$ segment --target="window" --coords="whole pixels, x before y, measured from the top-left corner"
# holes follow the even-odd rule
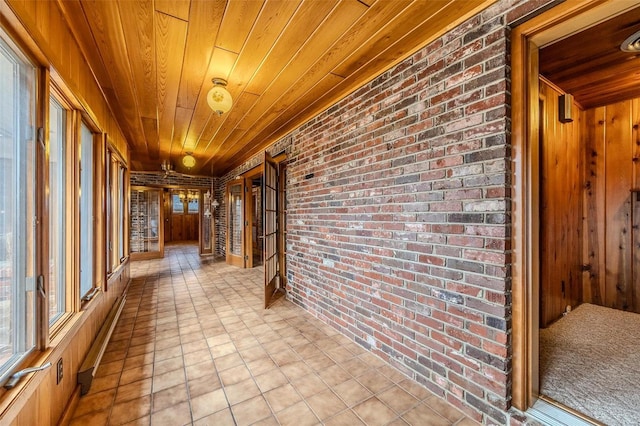
[[[66,257],[66,192],[65,171],[66,163],[65,159],[66,151],[65,147],[66,135],[66,110],[52,97],[50,101],[50,117],[49,158],[49,297],[49,321],[51,325],[65,312],[66,282],[66,271],[65,267]]]
[[[5,378],[18,363],[35,347],[36,333],[35,315],[37,298],[35,288],[35,240],[36,189],[35,140],[35,89],[36,74],[35,69],[17,50],[11,47],[0,38],[0,123],[0,379]]]
[[[108,154],[107,171],[107,221],[108,257],[109,261],[108,266],[108,272],[110,273],[116,270],[125,258],[126,242],[126,229],[125,224],[126,218],[125,213],[127,208],[126,201],[126,168],[118,155],[109,148]]]
[[[199,201],[197,197],[197,192],[193,198],[189,198],[188,205],[188,213],[191,214],[195,214],[199,213]]]
[[[174,193],[176,192],[172,193],[172,210],[173,214],[183,214],[184,212],[184,208],[183,197],[181,197],[180,193]]]
[[[80,295],[84,297],[94,286],[93,272],[94,237],[93,232],[94,213],[93,202],[93,135],[88,127],[83,123],[81,124],[80,147]]]
[[[124,244],[126,236],[125,235],[125,225],[124,227],[125,219],[125,176],[126,168],[121,164],[119,164],[119,177],[118,188],[119,210],[119,215],[115,218],[118,222],[118,260],[121,261],[125,258],[125,246]]]

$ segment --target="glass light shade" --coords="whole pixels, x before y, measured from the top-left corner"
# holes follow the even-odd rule
[[[184,166],[190,169],[191,168],[195,166],[196,162],[195,158],[192,155],[188,154],[184,156],[182,161]]]
[[[227,91],[225,87],[221,85],[214,85],[207,95],[207,100],[208,104],[212,110],[220,115],[227,112],[231,109],[232,105],[232,99],[231,94]]]

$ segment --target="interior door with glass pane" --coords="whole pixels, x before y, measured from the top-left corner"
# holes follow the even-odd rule
[[[200,221],[200,255],[206,255],[213,254],[214,250],[214,225],[215,227],[214,211],[211,205],[213,200],[210,190],[205,192],[201,192]]]
[[[238,181],[230,182],[227,186],[226,200],[227,202],[227,221],[226,244],[226,262],[232,265],[241,267],[245,267],[244,238],[244,179]]]
[[[140,187],[132,187],[130,201],[131,208],[130,219],[130,244],[131,258],[134,260],[156,258],[162,258],[164,253],[163,219],[162,215],[163,211],[162,206],[162,190],[158,189],[151,189]]]
[[[264,244],[263,249],[264,263],[265,291],[264,300],[266,309],[271,304],[277,290],[278,280],[278,264],[277,241],[277,196],[278,186],[277,165],[272,159],[269,154],[265,152],[265,157],[263,183],[263,193],[264,199],[263,212],[264,216],[263,221]]]

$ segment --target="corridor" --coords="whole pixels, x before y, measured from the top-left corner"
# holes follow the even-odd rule
[[[132,280],[124,309],[88,394],[80,398],[71,424],[92,426],[129,424],[142,425],[310,425],[315,424],[338,425],[446,425],[467,426],[476,424],[454,408],[295,305],[282,298],[269,310],[263,310],[263,276],[260,268],[246,270],[226,265],[224,261],[200,258],[196,246],[176,245],[166,247],[164,259],[133,262],[131,266]]]

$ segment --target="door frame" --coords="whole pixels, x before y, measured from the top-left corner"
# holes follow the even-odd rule
[[[538,343],[540,284],[539,270],[540,226],[538,208],[540,199],[539,128],[539,95],[538,48],[621,13],[638,5],[614,0],[575,0],[560,4],[513,28],[511,36],[511,52],[512,132],[511,136],[512,160],[512,314],[513,321],[512,342],[513,375],[512,380],[512,405],[522,411],[529,410],[539,397],[539,348]]]
[[[226,247],[225,251],[227,264],[244,268],[245,266],[245,227],[244,225],[246,221],[245,215],[246,209],[244,208],[245,204],[246,186],[245,179],[237,179],[227,183],[225,192],[226,206],[226,216],[227,220],[225,233],[226,237]],[[241,238],[241,242],[240,242],[242,250],[240,255],[232,254],[230,250],[230,235],[229,231],[231,220],[231,211],[232,205],[230,195],[230,188],[237,185],[241,185],[241,204],[242,206],[241,211],[242,215],[241,220],[242,225]]]
[[[242,175],[245,181],[244,207],[245,213],[244,226],[243,231],[245,234],[244,252],[245,260],[245,268],[254,268],[253,257],[253,228],[254,212],[255,206],[253,200],[253,195],[252,191],[253,187],[253,179],[262,177],[264,168],[264,165],[261,164]],[[260,234],[255,236],[260,239]],[[259,214],[263,214],[262,210]]]

